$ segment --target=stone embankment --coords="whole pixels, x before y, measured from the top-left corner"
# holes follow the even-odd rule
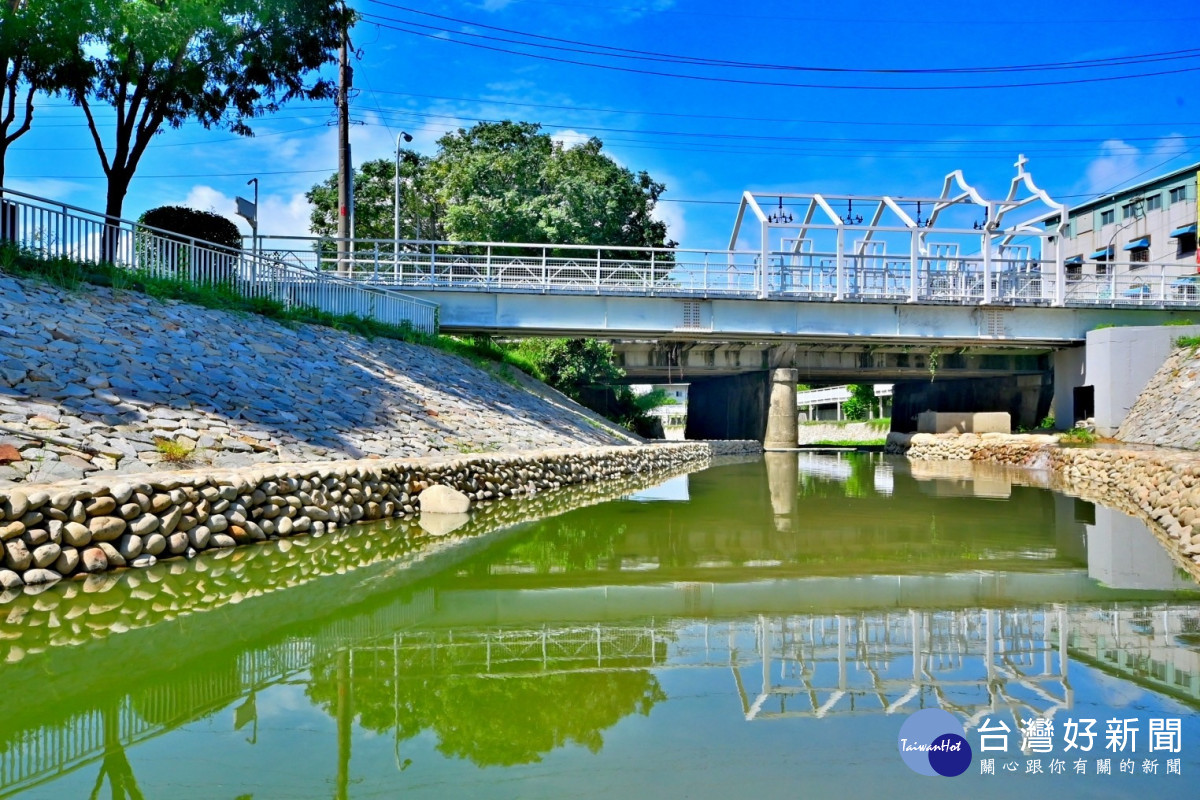
[[[568,485],[611,480],[624,475],[701,467],[708,463],[713,449],[704,442],[640,446],[550,450],[524,454],[484,454],[445,459],[381,460],[292,464],[230,470],[171,472],[133,476],[102,476],[85,481],[33,487],[0,489],[0,543],[3,549],[0,589],[52,582],[71,575],[99,573],[126,566],[149,567],[159,558],[193,556],[202,551],[306,534],[319,535],[347,524],[418,514],[420,491],[437,484],[453,487],[477,502],[515,495],[527,495]]]
[[[50,584],[34,585],[0,592],[8,634],[0,640],[0,664],[15,664],[49,648],[80,645],[131,630],[312,584],[320,579],[362,569],[352,589],[340,584],[326,590],[328,604],[339,606],[371,594],[382,576],[403,572],[413,580],[449,559],[461,558],[483,534],[624,496],[675,474],[675,470],[653,471],[521,498],[480,504],[465,526],[441,537],[430,536],[414,516],[390,519],[368,528],[348,529],[327,537],[303,536],[281,539],[274,546],[214,549],[189,562],[179,559],[159,563],[146,569],[88,575],[84,580]],[[311,613],[281,599],[276,605],[275,624],[286,625],[294,614]],[[91,599],[81,610],[69,602],[82,592]]]
[[[384,339],[370,339],[314,325],[285,326],[260,316],[213,310],[89,285],[73,291],[0,273],[0,485],[50,483],[110,472],[131,475],[172,468],[241,467],[255,464],[373,458],[400,458],[615,444],[637,441],[547,387],[512,373],[508,383],[460,358],[432,348]]]
[[[1169,550],[1192,575],[1200,581],[1200,455],[1175,450],[1129,447],[1060,447],[1056,436],[988,434],[941,435],[892,433],[888,438],[887,452],[906,455],[911,460],[975,460],[1047,470],[1051,488],[1108,505],[1144,519]]]
[[[1118,430],[1116,437],[1119,441],[1195,450],[1200,450],[1200,347],[1186,347],[1178,349],[1170,355],[1141,393]]]

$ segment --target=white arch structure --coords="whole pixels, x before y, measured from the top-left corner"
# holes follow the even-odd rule
[[[1036,185],[1021,154],[1006,197],[988,200],[966,180],[960,169],[946,175],[938,196],[909,197],[744,191],[729,241],[729,251],[736,250],[750,211],[760,230],[759,252],[758,293],[763,298],[799,291],[840,301],[857,294],[865,282],[871,284],[870,296],[915,302],[937,295],[938,286],[946,286],[946,297],[967,295],[984,305],[1009,299],[1065,305],[1065,270],[1062,241],[1068,210]],[[792,217],[783,219],[770,208],[773,200],[796,211]],[[1048,211],[1058,215],[1057,223],[1044,224]],[[964,215],[976,215],[970,223],[963,222]],[[1038,213],[1020,213],[1038,205]]]

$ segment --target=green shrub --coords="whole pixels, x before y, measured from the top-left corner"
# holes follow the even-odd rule
[[[848,386],[851,396],[848,400],[842,403],[843,416],[846,420],[859,421],[867,419],[870,415],[875,403],[874,389],[872,384],[852,384]]]
[[[225,217],[212,212],[202,211],[181,206],[162,206],[146,211],[137,221],[147,226],[178,234],[181,241],[190,238],[219,245],[235,250],[242,250],[242,236],[236,224]]]

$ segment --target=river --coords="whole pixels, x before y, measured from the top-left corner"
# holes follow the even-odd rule
[[[918,464],[874,454],[803,452],[733,460],[595,504],[579,505],[565,492],[561,513],[471,536],[423,537],[411,523],[362,526],[302,543],[246,548],[18,597],[0,606],[0,798],[326,798],[807,797],[811,796],[996,797],[1043,791],[1066,797],[1193,796],[1200,758],[1200,591],[1140,521],[1107,508],[1030,485],[1023,472],[970,463]],[[902,760],[896,743],[912,714],[927,708],[947,711],[973,755],[957,777],[919,775]],[[1039,722],[1023,751],[1021,728]]]

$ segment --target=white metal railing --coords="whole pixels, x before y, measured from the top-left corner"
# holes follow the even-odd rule
[[[705,250],[518,243],[359,239],[338,248],[329,237],[259,237],[270,259],[374,286],[426,290],[707,297],[777,298],[807,301],[894,302],[966,304],[1050,305],[1059,298],[1055,260],[1024,255],[1019,258],[947,253],[931,242],[922,253],[897,255],[882,252],[812,251]],[[1080,277],[1065,270],[1065,305],[1118,307],[1123,306],[1200,307],[1200,278],[1191,266],[1178,263],[1110,264],[1110,275]]]
[[[352,314],[430,334],[437,332],[437,304],[342,277],[274,252],[260,253],[218,245],[13,190],[0,188],[0,240],[43,258],[63,257],[85,262],[105,262],[154,276],[181,280],[193,285],[226,285],[243,296],[271,298],[288,307],[309,307],[333,314]]]
[[[592,245],[549,245],[545,244],[411,240],[355,240],[339,252],[335,240],[325,238],[269,237],[259,237],[265,250],[291,263],[301,263],[313,269],[336,272],[346,278],[375,285],[430,289],[586,293],[757,296],[759,289],[758,251],[711,251],[664,248],[600,247]]]

